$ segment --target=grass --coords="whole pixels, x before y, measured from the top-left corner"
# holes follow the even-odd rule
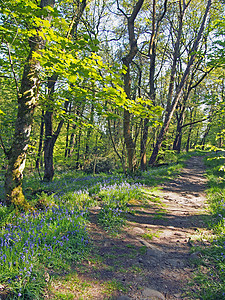
[[[221,299],[225,299],[225,176],[224,169],[225,157],[215,153],[205,158],[205,163],[207,167],[208,187],[207,191],[209,208],[211,213],[208,222],[209,226],[213,233],[211,237],[207,236],[203,237],[208,240],[207,246],[199,247],[193,250],[201,252],[201,259],[195,261],[198,267],[198,271],[194,279],[195,286],[197,286],[195,293],[192,294],[193,299],[201,299],[206,300],[210,299],[214,300]]]
[[[167,167],[154,168],[144,172],[140,172],[133,177],[126,177],[122,174],[109,175],[101,174],[93,176],[70,171],[56,175],[53,183],[42,183],[34,176],[25,176],[24,185],[25,194],[33,208],[33,212],[21,213],[6,207],[0,203],[0,283],[8,294],[10,299],[43,299],[46,289],[50,288],[46,276],[54,281],[54,274],[61,274],[72,271],[72,267],[86,256],[91,246],[86,228],[90,208],[94,206],[100,206],[98,222],[106,231],[116,232],[125,224],[126,212],[132,212],[132,203],[141,203],[145,206],[150,197],[155,204],[160,202],[158,196],[151,195],[144,185],[154,186],[158,183],[171,178],[178,173],[181,165],[175,164]],[[115,290],[124,292],[126,288],[116,281],[110,281],[102,288],[107,296],[113,295]],[[72,299],[74,293],[66,290],[62,293],[59,291],[55,293],[55,299]],[[84,288],[89,288],[89,282],[85,287],[77,281],[75,288],[80,291]],[[161,217],[165,213],[161,210],[157,215]],[[137,257],[136,249],[130,256]],[[139,251],[146,253],[145,247]],[[70,279],[65,279],[64,282],[70,282]]]
[[[155,237],[159,238],[160,234],[160,231],[154,232],[156,233],[152,232],[149,228],[147,231],[147,233],[142,234],[142,236],[144,239],[151,240]]]

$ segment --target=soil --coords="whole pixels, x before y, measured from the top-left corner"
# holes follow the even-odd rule
[[[191,251],[193,245],[197,243],[204,243],[204,241],[195,241],[194,236],[200,235],[207,230],[203,219],[207,215],[205,190],[206,186],[205,171],[202,157],[192,157],[176,178],[163,184],[157,189],[149,188],[148,200],[143,203],[136,202],[131,205],[132,213],[126,214],[127,222],[120,233],[116,235],[109,234],[97,224],[98,209],[93,209],[91,216],[91,221],[88,227],[93,246],[92,257],[82,262],[76,268],[80,282],[88,282],[90,287],[77,292],[73,299],[125,299],[194,299],[186,293],[195,287],[187,285],[193,277],[195,270],[195,265],[191,262],[200,255]]]

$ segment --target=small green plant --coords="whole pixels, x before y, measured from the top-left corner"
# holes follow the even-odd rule
[[[127,288],[120,282],[114,279],[114,280],[106,282],[104,285],[105,286],[104,293],[105,294],[109,296],[115,292],[115,291],[126,292],[127,290]]]
[[[152,231],[148,229],[148,232],[143,234],[142,237],[146,239],[151,240],[154,238],[152,237],[159,237],[159,231],[155,232],[156,233],[150,232]]]

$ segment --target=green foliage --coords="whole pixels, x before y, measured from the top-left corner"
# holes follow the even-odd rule
[[[139,176],[138,177],[139,182],[146,185],[151,186],[155,186],[158,184],[159,184],[165,180],[167,180],[179,173],[179,171],[182,167],[182,165],[180,164],[172,164],[168,166],[156,167],[154,167],[150,169],[147,171],[141,172]]]
[[[99,222],[106,230],[113,231],[117,230],[123,225],[125,221],[124,217],[124,213],[128,211],[128,205],[129,201],[143,197],[141,189],[141,185],[137,184],[132,185],[124,181],[121,185],[116,184],[102,187],[98,195],[102,201],[101,209],[98,218]]]
[[[30,199],[30,203],[36,210],[25,215],[0,205],[0,216],[1,224],[0,243],[3,243],[0,252],[0,274],[1,284],[11,287],[12,291],[11,298],[32,299],[41,299],[48,280],[52,273],[60,271],[68,271],[73,263],[83,258],[88,248],[88,235],[84,225],[89,215],[89,207],[100,206],[98,221],[105,229],[113,233],[119,230],[126,220],[126,212],[130,212],[133,201],[146,199],[147,195],[143,186],[139,183],[141,179],[153,183],[156,177],[164,180],[178,171],[178,165],[167,168],[152,169],[148,172],[141,172],[137,177],[127,178],[122,174],[109,175],[99,174],[94,176],[72,171],[57,174],[55,182],[49,183],[40,182],[36,177],[30,175],[25,177],[24,185],[26,196]],[[147,249],[141,249],[144,253]]]
[[[211,216],[209,220],[209,225],[213,232],[209,245],[198,249],[201,253],[201,260],[199,263],[199,271],[194,280],[198,287],[193,296],[197,299],[202,299],[206,300],[211,299],[217,300],[218,299],[225,299],[225,250],[225,199],[225,175],[223,171],[220,171],[222,165],[224,165],[225,159],[221,154],[221,156],[215,153],[205,158],[209,183],[208,196],[209,207],[211,212]]]

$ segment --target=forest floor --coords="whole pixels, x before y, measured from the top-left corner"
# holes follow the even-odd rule
[[[90,222],[88,228],[92,246],[91,254],[86,259],[74,266],[69,274],[57,274],[50,283],[50,294],[46,295],[47,299],[116,299],[120,300],[137,299],[194,299],[193,294],[197,287],[193,284],[188,285],[194,275],[196,267],[193,261],[198,258],[198,253],[192,252],[192,246],[205,243],[203,236],[209,232],[204,220],[207,215],[206,197],[204,192],[206,188],[205,170],[202,157],[192,157],[187,161],[186,165],[174,179],[164,183],[156,188],[145,188],[146,197],[145,201],[136,201],[130,204],[131,212],[126,215],[126,225],[116,234],[108,233],[99,226],[97,222],[98,207],[91,210]]]

